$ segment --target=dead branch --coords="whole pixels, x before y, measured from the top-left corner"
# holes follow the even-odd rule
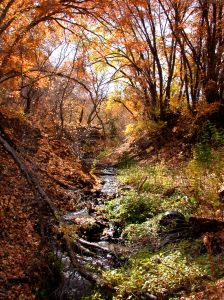
[[[110,253],[114,253],[113,251],[108,249],[108,248],[102,246],[97,243],[87,241],[81,238],[77,238],[79,239],[77,241],[81,244],[87,247],[88,247],[100,250],[104,252]]]
[[[138,185],[137,190],[138,192],[141,191],[142,188],[145,182],[147,181],[148,177],[149,176],[145,176],[142,178],[141,179]]]
[[[65,239],[66,247],[67,250],[72,264],[73,266],[79,274],[92,283],[95,284],[100,287],[105,288],[111,291],[112,292],[116,290],[107,282],[101,278],[99,274],[94,273],[88,270],[79,262],[77,257],[73,250],[71,242],[69,240]]]

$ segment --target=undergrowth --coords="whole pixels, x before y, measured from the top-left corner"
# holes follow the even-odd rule
[[[169,245],[160,251],[153,253],[146,247],[142,249],[135,255],[129,259],[129,264],[119,269],[110,271],[104,272],[104,278],[113,284],[116,288],[117,292],[113,299],[127,299],[128,294],[130,299],[147,299],[146,294],[148,293],[159,296],[166,295],[171,295],[177,292],[181,288],[183,290],[194,290],[199,286],[200,280],[206,275],[209,280],[210,278],[210,267],[207,254],[201,255],[199,251],[201,241],[194,241],[192,244],[185,241],[175,245]]]
[[[223,170],[224,166],[224,151],[223,146],[224,136],[209,123],[202,132],[201,137],[192,152],[192,157],[189,161],[171,168],[163,161],[153,165],[123,164],[119,171],[118,179],[130,188],[121,194],[118,198],[108,201],[106,205],[107,212],[110,219],[119,223],[123,226],[122,238],[126,240],[127,244],[134,250],[126,265],[120,268],[104,272],[104,278],[113,284],[116,290],[113,299],[146,299],[150,293],[160,297],[167,296],[171,299],[179,299],[182,293],[194,291],[198,289],[202,281],[214,279],[211,274],[211,263],[203,244],[202,239],[194,240],[185,240],[178,243],[167,245],[161,249],[157,247],[158,239],[158,224],[165,211],[172,210],[181,212],[187,220],[190,216],[198,216],[207,218],[214,217],[223,220],[220,207],[221,207],[218,191],[224,180]],[[223,261],[220,265],[220,256],[214,257],[216,273],[219,278],[224,275]],[[208,135],[205,130],[209,131]]]
[[[149,299],[149,295],[157,296],[160,299],[179,299],[185,293],[195,291],[199,289],[203,281],[210,282],[212,281],[211,267],[208,255],[204,250],[201,239],[198,239],[190,242],[188,241],[183,241],[177,244],[169,244],[159,251],[153,252],[147,247],[142,248],[137,254],[132,255],[127,264],[120,268],[108,271],[104,271],[103,276],[104,280],[108,281],[111,285],[115,287],[116,291],[112,298],[107,298],[104,294],[98,291],[87,299],[111,299],[115,300],[130,299]],[[217,258],[215,262],[217,269],[219,263]],[[223,275],[223,270],[221,274]]]
[[[180,170],[175,171],[167,167],[164,162],[150,166],[140,166],[134,163],[127,168],[122,168],[119,172],[118,179],[127,185],[131,186],[130,190],[123,192],[121,196],[108,202],[107,203],[107,209],[109,218],[126,225],[133,223],[142,223],[168,210],[177,210],[184,214],[187,219],[198,207],[198,203],[193,194],[187,193],[185,179],[181,177]]]

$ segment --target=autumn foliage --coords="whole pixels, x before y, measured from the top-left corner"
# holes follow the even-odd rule
[[[2,41],[0,48],[1,104],[24,108],[25,113],[38,114],[49,122],[59,123],[61,127],[82,124],[97,124],[105,131],[108,120],[105,116],[105,102],[112,97],[120,108],[124,108],[129,116],[134,120],[167,120],[171,113],[176,113],[186,109],[194,113],[199,102],[204,101],[208,102],[223,101],[223,63],[222,59],[223,49],[223,1],[181,1],[175,0],[150,2],[145,0],[137,1],[126,0],[88,1],[25,1],[21,2],[15,1],[2,1],[0,9],[0,36]],[[48,112],[47,116],[42,111],[43,107]]]
[[[187,126],[191,123],[193,129],[215,112],[221,127],[224,99],[224,2],[220,0],[76,0],[1,0],[0,5],[0,134],[26,163],[31,174],[36,174],[38,179],[58,210],[63,211],[74,209],[79,203],[80,190],[91,190],[97,179],[82,168],[81,161],[85,154],[93,150],[83,136],[83,148],[76,133],[91,129],[98,131],[101,142],[108,137],[114,146],[128,135],[136,136],[150,132],[156,140],[160,132],[166,133],[172,145],[172,136],[176,140],[187,137],[195,137]],[[1,225],[2,267],[0,271],[0,281],[4,283],[3,296],[12,299],[34,299],[36,284],[41,285],[41,272],[34,267],[41,264],[38,253],[44,256],[45,249],[41,239],[41,233],[34,229],[40,217],[35,201],[35,196],[21,172],[1,143],[0,148],[1,157],[0,190],[5,192],[1,197]],[[138,147],[149,153],[155,147],[150,144],[144,148],[142,144]],[[77,197],[72,196],[67,190],[77,188]],[[29,289],[32,282],[34,290]],[[94,145],[95,155],[98,149]],[[18,243],[14,247],[16,238]]]

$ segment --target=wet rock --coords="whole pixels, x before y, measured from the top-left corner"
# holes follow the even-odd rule
[[[220,188],[218,192],[219,197],[222,202],[224,202],[224,183]]]
[[[106,198],[112,198],[116,196],[118,192],[118,185],[116,180],[115,173],[104,173],[108,175],[103,175],[101,176],[103,184],[102,183],[101,194]],[[107,172],[110,172],[111,170],[109,168],[104,170]]]
[[[70,258],[66,256],[63,256],[62,259],[63,266],[64,266],[62,274],[62,280],[60,285],[57,289],[55,293],[55,298],[57,299],[66,300],[75,299],[79,300],[83,299],[83,297],[88,295],[91,291],[92,285],[89,281],[84,278],[76,271],[74,269],[71,264]]]
[[[117,242],[119,237],[120,237],[121,233],[121,228],[114,224],[113,223],[109,223],[109,227],[104,228],[104,229],[101,236],[101,241],[116,242]]]
[[[78,255],[78,259],[86,264],[87,263],[97,270],[107,270],[113,268],[119,267],[125,263],[120,256],[128,251],[121,243],[120,237],[121,229],[118,225],[111,222],[105,217],[105,212],[102,208],[98,209],[97,206],[106,201],[106,199],[115,197],[117,194],[118,184],[116,178],[116,169],[112,168],[106,168],[100,171],[102,186],[100,190],[93,192],[87,192],[83,193],[80,203],[79,210],[66,214],[63,218],[67,224],[77,224],[78,232],[76,232],[77,236],[74,242],[74,248]],[[91,291],[91,284],[83,278],[70,264],[69,266],[70,261],[68,257],[64,257],[64,264],[63,272],[64,276],[64,285],[60,290],[62,297],[59,299],[80,299]]]
[[[159,299],[155,296],[151,294],[147,293],[145,294],[146,298],[146,299],[153,300],[157,300]]]
[[[81,225],[89,226],[93,225],[96,221],[94,217],[93,217],[89,214],[88,209],[84,209],[82,210],[70,213],[64,216],[64,220],[68,222],[66,223]]]
[[[167,227],[167,226],[175,228],[184,223],[185,223],[185,218],[183,214],[177,211],[169,211],[165,212],[163,217],[161,219],[159,223],[162,226]]]
[[[113,167],[108,167],[103,169],[97,170],[93,173],[95,174],[100,175],[104,176],[102,175],[115,176],[116,174],[116,169]]]
[[[102,233],[106,225],[99,222],[95,222],[95,223],[91,225],[93,226],[85,227],[80,228],[80,232],[81,236],[85,236],[86,239],[91,242],[96,241],[100,241],[101,239]]]

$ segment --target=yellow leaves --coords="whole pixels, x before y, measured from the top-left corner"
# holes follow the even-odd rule
[[[130,136],[133,134],[136,126],[136,124],[132,123],[131,124],[127,124],[125,128],[125,135]]]
[[[46,78],[40,78],[37,83],[38,87],[41,88],[47,87],[50,81],[49,78],[45,77]]]

